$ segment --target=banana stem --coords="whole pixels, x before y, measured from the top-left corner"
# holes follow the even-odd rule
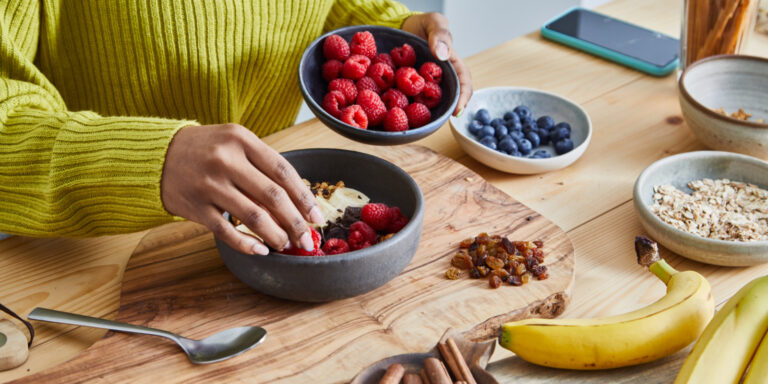
[[[660,260],[652,264],[649,268],[650,271],[666,284],[667,284],[673,275],[679,272],[671,266],[664,260],[660,258]]]
[[[668,264],[660,256],[657,243],[647,237],[639,236],[635,240],[635,247],[638,264],[648,267],[650,271],[666,284],[667,284],[673,274],[674,275],[679,272]]]

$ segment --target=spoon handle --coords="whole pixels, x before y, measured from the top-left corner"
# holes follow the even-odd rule
[[[169,332],[142,326],[135,325],[124,323],[98,318],[37,307],[29,313],[28,318],[34,320],[83,326],[106,329],[116,331],[144,334],[158,336],[176,340],[178,336]]]

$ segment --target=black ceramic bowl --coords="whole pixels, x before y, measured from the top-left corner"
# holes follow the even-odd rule
[[[457,75],[452,65],[448,62],[440,61],[431,54],[427,42],[412,34],[396,29],[380,26],[362,25],[341,28],[322,35],[311,43],[302,56],[299,68],[299,85],[304,98],[312,112],[326,125],[338,133],[353,140],[365,143],[379,145],[395,145],[416,141],[433,133],[445,123],[457,105],[459,96],[459,84]],[[322,107],[322,101],[327,91],[328,84],[322,77],[322,66],[325,61],[322,48],[325,38],[332,34],[338,34],[349,42],[354,34],[363,31],[370,31],[376,40],[377,52],[388,53],[394,48],[407,43],[414,48],[417,57],[416,70],[426,61],[433,61],[441,67],[443,74],[441,86],[443,94],[440,104],[431,110],[432,118],[429,123],[421,127],[400,132],[392,132],[360,129],[347,124],[327,113]]]
[[[388,161],[360,152],[332,149],[307,149],[282,153],[296,169],[301,176],[311,182],[326,181],[331,182],[344,181],[347,186],[357,189],[369,196],[371,201],[399,207],[410,220],[402,230],[386,241],[361,250],[336,255],[311,257],[286,255],[273,252],[265,256],[242,254],[216,238],[216,245],[225,264],[238,279],[258,291],[276,297],[305,302],[321,302],[347,298],[365,293],[383,285],[395,277],[408,265],[416,251],[421,236],[424,207],[423,196],[416,182],[404,171]]]

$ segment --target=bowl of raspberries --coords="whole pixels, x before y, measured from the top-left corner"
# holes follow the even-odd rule
[[[311,187],[325,220],[325,224],[311,228],[315,247],[311,253],[302,249],[286,249],[280,253],[273,251],[265,256],[240,253],[218,239],[216,244],[225,265],[238,279],[258,291],[271,296],[302,302],[325,302],[359,295],[380,287],[397,276],[409,264],[417,249],[421,235],[424,212],[424,198],[416,182],[404,171],[390,162],[368,154],[353,151],[334,149],[306,149],[282,153]],[[234,221],[237,229],[249,233],[248,229]]]
[[[459,86],[457,74],[449,62],[440,61],[431,54],[427,42],[412,34],[396,29],[379,26],[363,25],[346,27],[329,32],[312,42],[302,56],[299,68],[299,84],[304,98],[312,112],[327,126],[350,139],[370,144],[393,145],[411,142],[422,138],[434,132],[445,123],[455,109],[459,96]]]

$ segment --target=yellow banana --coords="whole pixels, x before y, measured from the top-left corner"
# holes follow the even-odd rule
[[[549,367],[586,370],[614,368],[648,362],[671,354],[687,346],[699,336],[714,313],[714,304],[709,283],[704,277],[693,271],[678,272],[659,258],[656,244],[645,238],[636,239],[639,262],[644,265],[667,285],[667,294],[651,305],[629,313],[611,317],[587,319],[530,319],[503,324],[500,337],[500,345],[512,351],[528,362]]]
[[[749,370],[742,384],[763,384],[768,382],[768,334],[765,334],[750,364]]]
[[[687,383],[705,384],[710,383],[724,384],[731,383],[738,383],[765,334],[768,329],[768,275],[754,280],[737,292],[718,312],[704,331],[683,365],[675,381],[676,384]],[[752,374],[754,382],[764,383],[768,380],[765,376],[766,368],[766,350],[758,360],[765,362]],[[761,364],[753,364],[753,369]],[[760,346],[763,351],[768,347]]]

